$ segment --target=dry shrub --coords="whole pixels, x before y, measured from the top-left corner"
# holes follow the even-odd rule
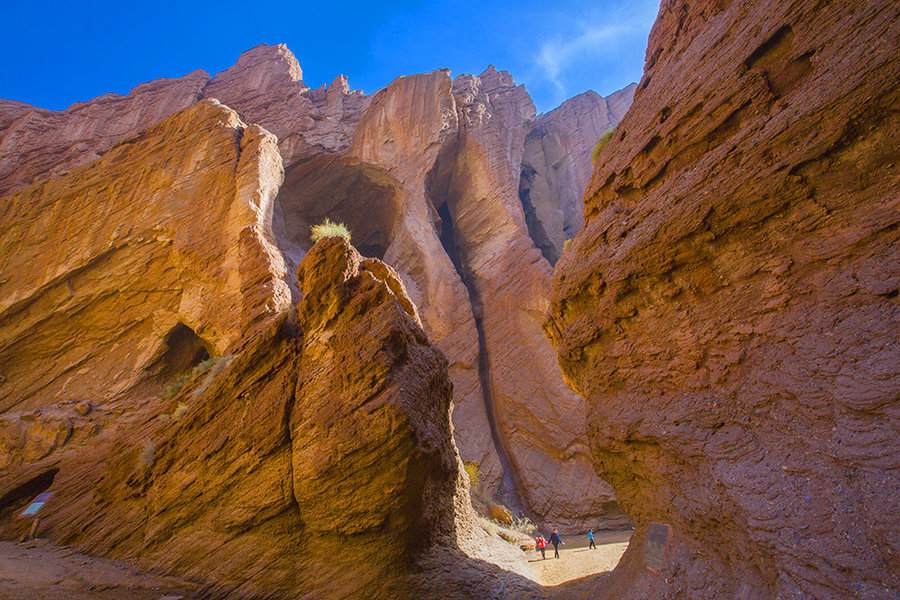
[[[327,219],[322,223],[311,226],[311,238],[314,243],[325,237],[340,236],[350,239],[350,232],[343,223],[335,223]]]

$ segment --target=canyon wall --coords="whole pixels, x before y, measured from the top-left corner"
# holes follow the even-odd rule
[[[303,299],[292,307],[282,257],[273,243],[271,206],[284,173],[275,137],[214,100],[204,100],[112,148],[102,158],[4,198],[3,261],[4,412],[0,416],[0,528],[5,536],[19,535],[29,522],[13,518],[39,491],[52,491],[52,506],[41,513],[41,535],[89,552],[132,561],[158,572],[175,573],[201,584],[204,597],[412,598],[434,569],[457,563],[466,584],[455,598],[485,597],[492,582],[486,567],[463,551],[497,554],[510,572],[526,569],[521,551],[486,537],[478,526],[452,438],[450,416],[452,388],[443,354],[429,342],[398,273],[378,259],[362,257],[344,238],[325,238],[306,253],[296,279]]]
[[[593,170],[592,152],[597,141],[623,118],[632,101],[636,84],[631,84],[605,98],[592,91],[571,98],[555,109],[538,117],[533,127],[526,137],[519,190],[531,237],[551,264],[556,264],[566,240],[572,239],[583,226],[583,196]]]
[[[255,123],[276,135],[284,167],[284,185],[274,183],[257,209],[263,213],[287,274],[285,280],[295,301],[302,297],[295,272],[310,246],[309,226],[328,218],[347,223],[362,254],[381,259],[396,268],[418,310],[429,339],[447,356],[454,389],[454,435],[464,460],[480,465],[481,497],[493,496],[543,523],[572,529],[628,525],[609,486],[594,473],[585,439],[583,401],[564,385],[553,351],[539,328],[548,301],[550,265],[536,248],[535,230],[560,247],[579,225],[571,216],[582,212],[576,188],[585,185],[592,146],[603,130],[620,118],[631,99],[633,85],[605,99],[589,92],[536,119],[530,96],[509,74],[490,68],[479,76],[465,75],[452,80],[446,70],[399,78],[371,97],[351,90],[343,76],[316,90],[303,84],[300,64],[284,45],[260,45],[242,54],[236,64],[212,78],[200,70],[182,78],[143,83],[126,96],[110,94],[56,113],[5,100],[0,106],[0,195],[58,177],[111,151],[120,141],[205,98],[229,105],[244,121]],[[203,313],[215,286],[207,281],[192,292],[193,309],[177,309],[180,281],[195,278],[191,270],[149,269],[139,289],[150,290],[157,276],[171,295],[170,322],[181,324],[204,341],[195,352],[218,353],[240,335],[242,324],[206,323]],[[56,341],[77,337],[80,343],[53,351],[70,357],[28,384],[50,397],[59,397],[69,373],[80,372],[85,380],[102,381],[82,360],[82,344],[100,345],[119,334],[97,330],[87,340],[72,323]],[[1,365],[11,386],[26,385],[22,376],[37,356],[25,346],[37,344],[50,357],[50,346],[25,333],[36,323],[23,319]],[[141,379],[156,338],[150,336],[144,349],[100,371],[126,389]],[[36,237],[49,220],[10,235],[4,253],[15,256],[16,236]],[[31,392],[0,385],[0,398],[10,406],[24,401]],[[163,184],[151,178],[133,182],[138,196],[140,186]],[[114,211],[97,228],[118,227]],[[60,244],[69,243],[71,232],[54,230]],[[143,329],[165,328],[158,314]],[[525,178],[536,183],[526,197],[520,193]],[[199,234],[192,243],[202,248],[208,234]],[[155,207],[147,206],[145,222],[152,222]],[[216,245],[230,240],[212,241],[211,256],[220,251]],[[8,265],[19,270],[28,256]],[[84,197],[91,206],[106,198]],[[128,336],[145,336],[137,326]],[[106,285],[122,286],[111,276]],[[135,315],[123,314],[122,326]]]
[[[624,509],[640,526],[602,598],[891,599],[900,590],[897,491],[900,487],[900,438],[897,431],[900,333],[898,227],[900,218],[900,8],[892,2],[811,2],[756,3],[666,0],[650,36],[645,69],[632,106],[598,160],[586,197],[585,227],[563,253],[554,273],[551,310],[546,324],[568,383],[589,402],[588,433],[593,453]],[[655,526],[653,545],[647,541],[650,524]]]

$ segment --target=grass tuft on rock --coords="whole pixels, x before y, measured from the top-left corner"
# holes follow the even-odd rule
[[[311,226],[311,238],[314,243],[326,237],[337,236],[341,236],[350,240],[351,235],[350,232],[343,223],[337,223],[333,222],[329,219],[325,219],[323,223]]]
[[[592,151],[592,160],[595,164],[598,158],[600,153],[611,141],[616,129],[614,128],[604,133],[597,142],[594,147]]]

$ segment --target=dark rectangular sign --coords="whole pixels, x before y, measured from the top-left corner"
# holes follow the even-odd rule
[[[655,571],[661,569],[664,561],[669,531],[669,526],[661,524],[649,524],[647,537],[644,547],[643,561],[646,566]]]

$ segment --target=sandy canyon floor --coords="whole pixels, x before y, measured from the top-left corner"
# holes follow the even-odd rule
[[[195,596],[197,588],[194,584],[177,578],[146,575],[126,563],[84,555],[66,547],[60,547],[45,539],[39,539],[21,544],[0,540],[0,598],[7,600],[20,600],[38,598],[46,600],[69,600],[76,598],[87,600],[174,600],[179,597],[189,600]],[[597,549],[587,549],[587,539],[570,538],[562,548],[560,559],[554,559],[552,547],[548,548],[548,559],[542,560],[538,552],[529,552],[529,561],[534,573],[534,581],[548,587],[612,570],[625,550],[631,534],[631,530],[597,533]]]

